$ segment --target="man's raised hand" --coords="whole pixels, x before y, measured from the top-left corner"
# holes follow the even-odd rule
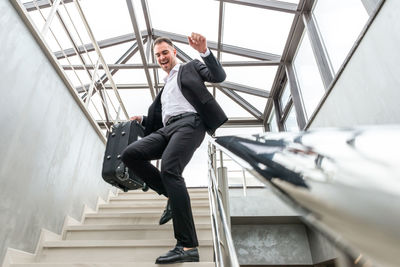
[[[188,36],[189,45],[199,52],[201,53],[205,53],[207,50],[207,42],[205,37],[197,33],[192,33],[191,36]]]

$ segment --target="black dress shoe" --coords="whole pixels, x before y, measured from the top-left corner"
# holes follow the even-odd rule
[[[197,247],[186,251],[180,246],[176,246],[176,247],[165,254],[157,258],[155,263],[158,264],[168,264],[184,262],[199,262],[199,255]]]
[[[162,225],[168,222],[172,217],[172,212],[169,198],[168,200],[167,205],[159,221],[159,224]]]

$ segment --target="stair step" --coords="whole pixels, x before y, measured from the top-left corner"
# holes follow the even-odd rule
[[[154,203],[155,204],[166,205],[167,201],[165,198],[150,198],[146,199],[134,198],[123,197],[125,198],[117,197],[111,197],[109,203],[112,204],[122,203],[127,204],[131,204],[136,203],[140,204],[143,203],[150,204]],[[202,204],[209,203],[209,201],[208,197],[203,197],[205,198],[191,198],[191,203],[192,205],[197,204]]]
[[[37,262],[50,262],[69,263],[80,262],[84,263],[89,262],[125,262],[130,261],[153,262],[159,256],[165,253],[176,245],[176,240],[169,240],[75,240],[53,241],[48,241],[44,242],[41,252],[37,257]],[[211,262],[213,258],[212,240],[199,240],[199,252],[201,261]]]
[[[103,262],[99,263],[63,263],[50,262],[46,263],[15,263],[10,265],[10,267],[149,267],[160,266],[150,262],[129,262],[119,263],[111,262],[107,263]],[[168,267],[215,267],[215,262],[200,262],[192,263],[188,262],[186,263],[169,264]]]
[[[135,194],[127,192],[125,193],[121,193],[116,196],[117,197],[112,197],[114,200],[114,198],[123,199],[157,199],[166,201],[166,197],[162,195],[159,195],[155,193],[143,193],[145,192]],[[208,199],[208,192],[200,193],[189,193],[190,198],[191,200],[196,199]]]
[[[137,224],[152,224],[158,225],[159,220],[162,212],[144,212],[137,212],[115,213],[93,213],[85,215],[84,224],[119,224],[128,225]],[[199,224],[210,223],[210,212],[198,211],[194,210],[193,213],[195,224]],[[171,221],[167,223],[168,225]]]
[[[167,224],[163,225],[93,225],[84,225],[68,226],[66,227],[64,236],[66,240],[128,240],[137,239],[144,240],[142,239],[150,240],[169,239],[173,239],[174,237],[172,224]],[[212,239],[211,224],[197,224],[196,229],[198,239]]]
[[[99,205],[99,209],[98,211],[99,213],[103,213],[112,212],[112,213],[119,212],[134,212],[134,211],[138,212],[145,211],[150,212],[150,211],[162,213],[165,208],[165,203],[143,203],[135,204],[137,203],[132,204],[118,203],[106,203],[108,204],[103,204]],[[202,211],[209,212],[209,204],[208,202],[206,203],[192,204],[192,209],[198,211]]]
[[[158,195],[159,194],[150,189],[146,192],[144,192],[141,190],[131,190],[127,192],[121,192],[117,193],[120,195],[121,194],[154,194]],[[208,193],[208,188],[206,187],[202,188],[187,188],[189,194],[194,193]]]

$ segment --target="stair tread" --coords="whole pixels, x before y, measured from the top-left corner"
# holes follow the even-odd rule
[[[31,266],[40,267],[52,267],[50,266],[59,267],[115,267],[127,267],[138,266],[142,267],[159,266],[151,262],[117,262],[119,263],[113,262],[107,263],[103,262],[95,263],[97,262],[87,263],[55,263],[48,262],[46,263],[14,263],[9,266],[14,267],[27,267]],[[185,263],[170,264],[167,266],[172,267],[181,266],[190,267],[210,267],[215,266],[215,262],[198,262],[192,263],[189,262]]]
[[[78,247],[83,248],[106,247],[158,247],[170,247],[176,244],[175,240],[162,239],[160,240],[67,240],[47,241],[43,242],[43,248],[74,248]],[[211,239],[207,239],[205,240],[199,240],[199,246],[201,247],[214,245]]]
[[[170,224],[159,225],[151,224],[138,224],[136,225],[74,225],[66,226],[64,229],[68,231],[85,231],[106,230],[122,230],[120,231],[127,230],[161,230],[165,229],[168,230],[172,230],[174,225]],[[211,229],[211,224],[196,224],[196,229]]]
[[[139,212],[129,212],[109,213],[105,212],[101,213],[89,213],[84,216],[87,218],[93,218],[112,217],[117,217],[115,218],[122,217],[141,217],[139,216],[148,217],[156,216],[159,217],[161,213],[150,211],[149,212],[141,211]],[[193,210],[193,215],[196,216],[210,216],[210,212],[199,211]]]
[[[99,207],[100,208],[120,208],[141,207],[146,208],[153,207],[157,207],[164,208],[166,204],[164,203],[108,203],[104,204],[100,204]],[[192,203],[192,207],[209,207],[209,203],[207,202],[203,203]]]
[[[144,192],[141,190],[130,190],[132,191],[124,192],[120,191],[119,194],[157,194],[157,195],[159,194],[154,191],[150,190],[146,192]],[[207,187],[201,188],[189,188],[191,187],[187,188],[187,189],[189,193],[200,192],[208,192],[208,188]]]

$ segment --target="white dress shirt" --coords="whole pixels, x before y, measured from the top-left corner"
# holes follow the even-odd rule
[[[182,64],[176,64],[170,72],[169,75],[164,78],[165,85],[161,96],[162,116],[162,121],[165,126],[169,118],[186,112],[192,112],[196,113],[195,109],[186,99],[183,95],[178,85],[177,81],[178,71]],[[201,56],[204,57],[208,56],[211,52],[207,49],[206,53],[200,53]]]

